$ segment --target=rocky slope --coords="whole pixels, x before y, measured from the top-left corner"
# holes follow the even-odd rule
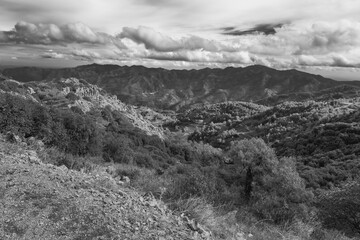
[[[5,79],[0,82],[0,92],[6,92],[46,105],[60,109],[65,108],[71,108],[75,107],[81,110],[83,113],[100,111],[101,109],[108,108],[112,111],[117,111],[132,125],[142,130],[150,135],[156,135],[163,139],[162,130],[160,126],[160,122],[155,120],[161,119],[162,121],[166,121],[167,117],[159,113],[157,113],[147,108],[138,108],[134,106],[128,105],[118,100],[116,96],[109,94],[99,87],[95,85],[90,84],[83,80],[79,80],[75,78],[71,78],[63,79],[50,81],[28,82],[24,83],[9,79]],[[105,124],[103,121],[98,124]]]
[[[293,70],[280,71],[266,67],[257,65],[244,68],[207,69],[195,70],[169,70],[157,68],[146,68],[141,66],[123,67],[115,65],[101,65],[93,64],[69,69],[51,69],[29,68],[5,69],[2,74],[23,82],[30,81],[50,80],[73,77],[85,80],[100,87],[113,94],[117,95],[120,100],[130,104],[178,110],[182,107],[192,105],[196,103],[217,103],[227,101],[258,101],[277,96],[284,96],[276,102],[292,99],[294,94],[300,94],[302,98],[311,99],[313,94],[322,90],[344,85],[359,86],[358,82],[340,82],[320,76]]]
[[[174,215],[164,204],[150,196],[144,196],[135,191],[106,172],[106,169],[99,167],[91,172],[87,173],[70,170],[64,166],[59,167],[41,162],[35,150],[23,143],[11,144],[7,142],[0,135],[0,239],[149,239],[210,239],[210,235],[196,227],[186,218]]]

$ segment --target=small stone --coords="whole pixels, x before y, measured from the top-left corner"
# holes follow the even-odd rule
[[[64,165],[60,166],[59,169],[61,169],[63,171],[67,171],[69,169]]]
[[[130,183],[130,178],[127,176],[123,176],[121,180],[126,183]]]

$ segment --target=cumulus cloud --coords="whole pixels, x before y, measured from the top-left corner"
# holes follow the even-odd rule
[[[277,68],[293,68],[305,66],[351,67],[360,68],[360,22],[345,20],[331,22],[315,21],[296,21],[283,25],[257,25],[248,33],[235,34],[236,28],[227,28],[223,30],[234,34],[225,35],[218,32],[214,35],[167,35],[148,27],[141,26],[136,28],[124,27],[118,35],[114,36],[104,33],[100,33],[81,23],[73,23],[64,25],[52,24],[36,24],[24,22],[17,23],[12,31],[0,31],[0,42],[2,46],[13,44],[25,48],[30,46],[48,48],[50,44],[54,52],[47,52],[43,49],[39,49],[38,57],[43,58],[89,61],[118,61],[122,62],[134,60],[148,63],[154,61],[177,65],[187,63],[194,66],[210,66],[230,64],[240,66],[254,64],[260,64]]]
[[[319,22],[312,25],[310,29],[307,30],[306,34],[311,40],[309,45],[302,46],[299,52],[320,52],[339,51],[352,49],[354,47],[360,47],[360,22],[354,22],[347,20],[337,22],[333,23],[325,22]]]
[[[79,59],[88,60],[100,59],[102,58],[100,54],[96,52],[83,49],[76,49],[69,53],[73,56],[81,58]]]
[[[120,38],[125,38],[130,39],[135,42],[139,44],[144,44],[145,48],[148,49],[163,52],[169,52],[181,50],[199,50],[201,49],[212,52],[224,51],[228,52],[237,51],[232,46],[226,45],[217,41],[205,39],[197,36],[190,36],[184,37],[180,39],[174,39],[168,36],[156,31],[151,28],[141,26],[137,28],[124,27],[122,32],[117,36]]]
[[[91,28],[86,25],[82,23],[72,23],[64,25],[59,26],[54,24],[42,24],[44,23],[35,24],[22,21],[16,24],[13,31],[4,31],[0,32],[0,42],[11,42],[31,44],[55,44],[78,43],[105,44],[109,43],[113,43],[120,47],[124,47],[119,40],[107,34],[103,33],[94,32]]]
[[[182,45],[182,48],[185,49],[192,50],[201,49],[212,52],[217,52],[221,51],[228,52],[234,52],[238,50],[234,47],[230,45],[219,42],[218,41],[205,39],[197,36],[191,36],[186,38],[184,38],[180,40],[180,45]]]
[[[254,63],[248,52],[213,52],[198,50],[194,51],[184,50],[176,52],[152,52],[146,55],[147,58],[152,59],[160,60],[177,61],[199,62],[214,63],[230,63],[245,64],[249,64]]]
[[[335,52],[348,51],[348,50],[360,47],[360,22],[346,20],[331,22],[315,22],[305,21],[289,24],[277,29],[275,36],[259,36],[255,45],[267,47],[271,47],[275,49],[287,49],[288,53],[299,55],[306,54],[325,54]]]
[[[283,58],[289,60],[296,64],[303,66],[328,66],[351,67],[358,67],[360,60],[360,22],[345,20],[328,22],[320,21],[316,22],[310,21],[296,21],[282,26],[276,29],[276,33],[268,35],[262,34],[250,34],[234,36],[231,40],[232,44],[243,51],[247,51],[259,59],[269,58],[269,55],[275,59],[275,62],[283,62]],[[233,29],[229,29],[231,32]]]
[[[336,54],[327,54],[329,55],[322,56],[300,55],[295,57],[294,61],[294,65],[309,66],[319,66],[338,67],[359,68],[360,66],[360,60],[356,61],[357,60],[351,60],[346,57],[342,55]]]
[[[153,29],[146,27],[141,26],[137,28],[138,29],[128,27],[124,27],[122,32],[119,34],[119,38],[127,38],[132,40],[137,43],[142,44],[140,43],[144,44],[147,49],[152,49],[154,50],[167,52],[168,51],[175,51],[180,49],[181,47],[175,40],[167,36],[153,30]]]
[[[334,66],[345,67],[360,67],[360,59],[359,62],[355,63],[356,62],[351,62],[350,60],[345,57],[341,55],[337,55],[339,56],[334,56],[332,57],[333,63],[332,65]]]

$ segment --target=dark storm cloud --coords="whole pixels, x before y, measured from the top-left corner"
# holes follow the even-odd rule
[[[244,30],[237,30],[236,28],[232,27],[227,27],[220,29],[222,30],[222,34],[227,35],[239,36],[244,35],[248,35],[261,33],[267,35],[272,35],[276,33],[276,28],[280,28],[285,25],[283,23],[279,23],[277,24],[260,24],[256,25],[252,28],[251,28]]]

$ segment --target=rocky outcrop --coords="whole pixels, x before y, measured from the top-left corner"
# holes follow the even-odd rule
[[[76,106],[80,108],[83,112],[87,112],[94,108],[101,108],[110,107],[111,110],[119,111],[136,127],[143,130],[150,135],[156,135],[163,139],[162,129],[158,126],[154,126],[151,122],[144,118],[140,112],[133,106],[125,104],[119,100],[118,100],[116,96],[105,93],[102,89],[95,85],[88,84],[84,85],[85,84],[76,86],[75,94],[81,98],[75,101],[74,103],[68,106]],[[70,84],[74,81],[78,82],[79,81],[73,78],[63,80],[63,83]]]
[[[82,112],[86,113],[92,110],[100,110],[108,106],[113,111],[118,111],[135,127],[139,128],[149,135],[156,135],[163,139],[164,137],[160,122],[156,123],[152,123],[149,119],[144,117],[141,110],[134,106],[128,105],[122,102],[114,95],[109,94],[99,87],[95,85],[90,84],[85,81],[74,78],[63,79],[46,82],[46,81],[22,83],[12,80],[6,80],[1,83],[6,91],[0,89],[1,93],[9,93],[16,96],[34,101],[57,108],[61,109],[65,108],[78,107]],[[7,87],[11,84],[11,88]]]

